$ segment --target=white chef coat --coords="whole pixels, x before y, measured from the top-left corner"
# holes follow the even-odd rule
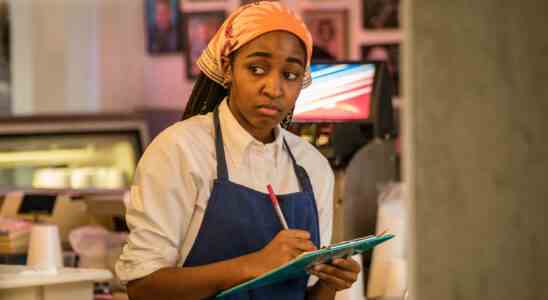
[[[116,272],[121,281],[125,282],[146,276],[163,267],[182,266],[198,234],[217,173],[214,137],[213,112],[206,115],[199,115],[171,126],[158,135],[147,148],[138,165],[126,210],[126,221],[131,231],[128,240],[116,265]],[[318,209],[321,244],[326,245],[330,243],[332,231],[334,175],[326,159],[308,142],[278,126],[275,132],[276,137],[274,142],[265,144],[257,140],[244,129],[233,116],[225,100],[219,105],[219,115],[226,157],[229,180],[267,194],[266,184],[271,184],[278,195],[300,191],[300,187],[289,155],[283,143],[285,138],[297,162],[305,169],[310,177]]]

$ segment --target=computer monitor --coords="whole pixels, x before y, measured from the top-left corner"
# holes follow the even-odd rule
[[[334,61],[336,62],[315,63],[311,64],[312,78],[312,83],[309,87],[302,90],[297,100],[292,121],[300,123],[331,123],[354,122],[369,123],[374,125],[375,135],[384,137],[394,132],[394,126],[392,102],[393,86],[385,63],[372,61]]]
[[[20,205],[18,209],[18,214],[20,215],[25,214],[30,215],[35,214],[52,215],[56,201],[58,195],[52,194],[24,194]]]

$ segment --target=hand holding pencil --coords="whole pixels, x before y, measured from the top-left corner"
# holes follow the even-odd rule
[[[282,265],[295,258],[305,251],[315,251],[317,249],[311,240],[310,232],[298,229],[288,229],[288,225],[275,194],[271,185],[267,186],[270,200],[272,203],[276,216],[283,228],[264,248],[247,256],[248,261],[247,265],[251,267],[253,277],[257,277]]]
[[[255,277],[259,276],[276,268],[290,261],[306,251],[313,251],[317,250],[310,238],[309,232],[297,229],[289,229],[287,230],[282,230],[262,249],[249,255],[247,259],[251,259],[245,263],[250,267],[254,278]]]

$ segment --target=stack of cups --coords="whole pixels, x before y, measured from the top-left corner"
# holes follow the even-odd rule
[[[31,230],[27,261],[27,265],[38,271],[40,271],[55,274],[63,267],[62,253],[58,226],[51,224],[34,224]]]

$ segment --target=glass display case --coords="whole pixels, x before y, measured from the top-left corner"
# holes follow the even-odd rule
[[[5,190],[43,188],[52,189],[126,189],[132,179],[136,165],[148,141],[146,121],[137,115],[78,115],[76,116],[52,116],[14,117],[0,120],[0,187]]]

